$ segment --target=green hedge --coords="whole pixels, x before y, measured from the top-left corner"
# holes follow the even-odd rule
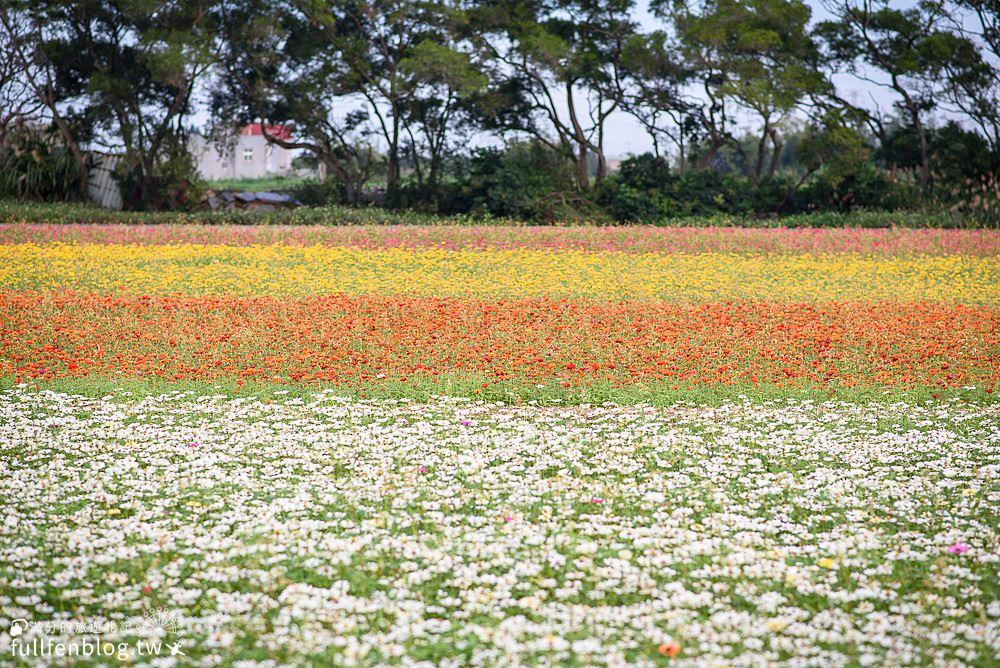
[[[107,210],[85,205],[61,203],[32,203],[0,201],[0,223],[111,224],[171,224],[288,225],[492,225],[522,226],[530,223],[510,219],[470,216],[442,217],[402,210],[398,211],[377,208],[309,207],[271,211],[137,212]],[[905,211],[890,212],[857,211],[848,213],[830,212],[802,214],[780,217],[755,217],[719,215],[663,219],[655,224],[665,226],[728,226],[764,228],[773,227],[804,227],[811,228],[834,227],[886,228],[891,227],[976,228],[989,226],[968,215],[947,212],[929,213]],[[607,221],[592,221],[604,225]]]
[[[0,201],[0,223],[109,224],[184,224],[227,225],[368,225],[501,224],[521,224],[514,221],[486,220],[463,216],[444,218],[408,211],[392,211],[378,208],[318,207],[301,207],[268,211],[234,210],[230,211],[154,212],[116,211],[86,205],[4,201]]]

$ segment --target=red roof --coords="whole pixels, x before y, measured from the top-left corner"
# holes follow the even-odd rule
[[[266,128],[268,134],[283,141],[290,141],[292,138],[291,128],[286,125],[268,125]],[[262,136],[263,132],[262,124],[258,123],[253,123],[243,127],[240,132],[241,135]]]

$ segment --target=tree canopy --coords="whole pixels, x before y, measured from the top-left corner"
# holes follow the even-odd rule
[[[614,182],[608,144],[613,118],[630,116],[647,135],[656,164],[691,183],[741,177],[753,192],[769,192],[773,208],[788,207],[803,189],[857,184],[874,170],[893,182],[912,169],[916,187],[924,196],[948,179],[992,176],[1000,145],[1000,2],[927,0],[904,6],[884,0],[825,0],[823,21],[801,0],[654,0],[649,6],[655,25],[640,21],[634,0],[67,0],[6,0],[0,7],[0,148],[25,139],[24,128],[47,126],[47,142],[56,141],[84,181],[97,153],[117,153],[124,199],[132,209],[184,205],[184,185],[198,180],[187,140],[194,117],[208,118],[212,139],[223,147],[243,125],[259,123],[269,142],[301,153],[320,165],[337,198],[348,204],[361,204],[374,182],[383,182],[387,205],[454,210],[456,198],[473,207],[473,170],[482,175],[484,148],[515,152],[492,166],[523,164],[535,143],[573,176],[550,195],[562,202],[601,206]],[[956,165],[958,145],[970,148],[974,166]]]

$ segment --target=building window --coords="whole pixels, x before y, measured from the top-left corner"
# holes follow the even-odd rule
[[[244,162],[253,162],[253,149],[248,148],[243,150],[243,158]]]

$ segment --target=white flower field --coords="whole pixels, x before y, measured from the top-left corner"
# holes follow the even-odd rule
[[[723,666],[987,665],[1000,651],[999,523],[1000,405],[953,401],[922,404],[783,401],[698,406],[510,406],[450,397],[429,404],[341,398],[329,392],[245,399],[178,392],[156,396],[95,398],[19,387],[0,395],[0,489],[7,506],[0,530],[0,615],[28,620],[20,634],[0,636],[1,661],[37,665],[97,665],[142,660],[158,666],[409,665],[626,665]],[[75,642],[63,630],[29,622],[85,620],[98,628],[94,653],[69,657],[43,651]],[[139,656],[150,640],[165,643],[154,656]]]

